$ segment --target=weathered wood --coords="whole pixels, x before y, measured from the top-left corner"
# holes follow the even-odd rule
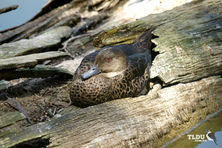
[[[92,0],[94,1],[90,1],[89,4],[89,8],[93,9],[97,11],[104,11],[110,9],[114,7],[118,4],[120,0],[101,0],[103,1],[99,0]]]
[[[148,95],[135,98],[128,98],[117,100],[71,112],[59,118],[43,123],[36,124],[26,128],[22,128],[1,136],[0,145],[2,147],[7,147],[38,138],[46,139],[49,138],[50,143],[47,147],[58,147],[62,146],[69,147],[109,147],[144,146],[154,146],[154,141],[163,135],[168,133],[170,129],[191,120],[200,120],[200,117],[205,118],[206,115],[215,111],[222,105],[222,78],[218,77],[211,77],[202,80],[185,84],[179,84],[169,87],[157,91],[157,98],[152,98]]]
[[[75,36],[71,38],[65,42],[64,49],[74,57],[77,56],[81,55],[85,53],[90,50],[96,49],[93,45],[92,40],[93,42],[93,36],[90,35],[92,34],[85,34],[83,35]]]
[[[17,111],[13,112],[9,112],[1,116],[0,117],[0,128],[2,128],[9,125],[17,122],[17,121],[25,119],[25,116],[21,113]]]
[[[5,13],[16,9],[20,6],[16,5],[11,5],[13,6],[10,6],[3,8],[0,9],[0,14]]]
[[[61,75],[65,77],[72,77],[73,73],[65,69],[57,67],[51,66],[39,65],[34,66],[36,67],[30,68],[22,68],[14,69],[0,70],[0,79],[9,80],[11,80],[21,78],[40,78],[38,77],[45,78],[51,76],[57,75]]]
[[[49,26],[49,29],[54,28],[61,26],[70,26],[71,27],[76,25],[80,20],[80,16],[76,15],[74,16],[68,17],[62,20],[57,23],[53,24],[50,28]]]
[[[17,101],[16,98],[11,98],[7,96],[7,95],[6,93],[7,101],[6,102],[12,107],[17,110],[24,115],[29,123],[33,123],[32,122],[27,112],[24,108],[20,103],[20,102]]]
[[[70,55],[64,52],[57,52],[53,51],[51,52],[46,52],[37,54],[33,54],[22,56],[15,57],[11,58],[4,59],[0,59],[0,70],[8,69],[12,69],[24,67],[33,67],[38,64],[39,64],[44,61],[51,59],[62,57],[67,57]]]
[[[66,15],[64,16],[61,15],[64,13],[64,9],[71,9],[72,7],[72,5],[70,4],[66,4],[66,5],[59,7],[40,17],[40,16],[34,20],[23,24],[20,26],[5,30],[1,32],[0,33],[0,44],[10,41],[14,40],[18,40],[30,37],[31,35],[38,34],[42,31],[52,26],[53,25],[66,17]],[[75,14],[74,15],[75,17]],[[71,15],[70,16],[71,18]]]
[[[99,24],[99,22],[100,22],[108,17],[108,16],[109,15],[105,14],[101,13],[103,14],[95,15],[85,20],[82,24],[83,25],[80,25],[76,27],[74,27],[72,35],[74,36],[82,34],[86,32],[87,30],[92,28]]]
[[[18,56],[27,54],[40,52],[44,50],[44,49],[51,48],[54,46],[55,46],[62,42],[61,41],[62,39],[67,38],[71,35],[72,30],[70,27],[66,26],[61,26],[63,27],[59,27],[46,32],[41,35],[38,36],[31,39],[24,39],[19,41],[8,43],[6,43],[2,45],[0,45],[0,59],[2,58],[6,58]]]
[[[88,18],[89,17],[93,15],[95,15],[95,11],[86,9],[87,7],[88,9],[88,2],[92,0],[86,0],[82,1],[78,0],[72,0],[71,2],[52,10],[50,12],[48,7],[46,10],[42,10],[36,17],[28,22],[16,27],[2,31],[0,31],[0,44],[5,43],[9,41],[16,41],[22,39],[27,38],[34,35],[38,35],[39,33],[40,32],[49,28],[63,24],[66,25],[70,25],[68,26],[73,27],[80,21],[80,18],[86,17],[86,13]],[[55,2],[55,7],[59,6],[60,4],[67,3],[65,2],[58,2],[59,5]],[[108,7],[114,7],[117,3],[114,5],[112,5],[114,3],[110,2],[112,4]],[[58,22],[60,23],[56,25],[57,21]],[[45,14],[45,12],[49,11],[49,12]]]
[[[123,25],[104,32],[97,37],[94,41],[94,45],[101,47],[103,46],[116,44],[131,43],[140,32],[143,31],[151,25],[158,26],[154,33],[158,37],[154,41],[157,46],[153,49],[159,53],[154,60],[151,69],[151,78],[159,77],[165,84],[172,84],[180,82],[189,82],[213,75],[220,75],[222,72],[222,18],[221,14],[222,12],[222,2],[219,0],[212,1],[206,0],[202,2],[200,1],[193,2],[166,12],[149,16],[129,24]]]
[[[95,10],[100,11],[102,11],[100,10],[104,11],[112,8],[117,5],[120,1],[121,0],[110,0],[106,2],[103,2],[101,6],[100,6]]]
[[[11,86],[12,86],[10,82],[4,80],[0,80],[0,92],[4,91],[10,87]]]

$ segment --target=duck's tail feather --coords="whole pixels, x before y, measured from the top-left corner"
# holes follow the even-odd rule
[[[156,26],[151,26],[151,27],[139,36],[135,41],[135,43],[139,44],[139,46],[149,50],[151,49],[152,41],[151,43],[152,35],[152,30],[153,32],[156,28]]]

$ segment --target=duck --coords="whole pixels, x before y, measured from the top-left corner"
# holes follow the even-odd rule
[[[134,97],[146,94],[148,91],[148,83],[150,76],[151,58],[152,32],[156,27],[151,27],[139,36],[134,42],[130,44],[126,44],[111,46],[106,46],[101,49],[94,52],[84,57],[74,74],[73,79],[69,86],[69,91],[70,99],[73,105],[80,107],[86,107],[99,104],[116,99],[124,98],[129,97]]]

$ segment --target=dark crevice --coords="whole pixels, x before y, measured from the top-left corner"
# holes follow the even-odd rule
[[[151,51],[151,56],[152,54],[151,58],[152,57],[151,61],[153,62],[155,58],[159,53],[159,52],[152,50]],[[153,49],[157,46],[153,43],[152,42],[151,49]]]
[[[163,88],[165,84],[164,83],[159,77],[155,77],[155,78],[150,79],[150,83],[151,82],[155,84],[160,84]]]
[[[50,144],[49,140],[51,139],[48,138],[39,138],[35,139],[23,142],[11,147],[12,148],[45,148]]]
[[[155,58],[159,53],[160,52],[156,51],[153,50],[157,45],[152,42],[151,47],[151,56],[152,54],[151,58],[152,57],[151,61],[153,62]],[[152,39],[158,38],[160,37],[153,34],[152,35]]]
[[[176,82],[171,84],[167,84],[163,82],[162,88],[165,88],[170,87],[176,85],[180,83],[183,83],[181,82]]]
[[[151,52],[151,57],[152,57],[151,61],[153,62],[156,57],[159,53],[160,52],[152,50],[157,46],[157,45],[152,42],[151,49],[152,49]],[[161,86],[165,85],[163,81],[158,77],[157,77],[150,79],[150,83],[151,82],[155,84],[160,84]],[[160,37],[158,36],[154,36],[156,35],[151,34],[153,35],[152,38],[153,39]]]

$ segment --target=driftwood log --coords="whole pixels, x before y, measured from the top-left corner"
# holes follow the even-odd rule
[[[101,47],[107,45],[112,45],[122,43],[129,43],[133,41],[136,36],[151,26],[158,26],[154,33],[158,37],[152,41],[157,45],[154,49],[156,55],[153,61],[151,71],[151,82],[154,83],[153,88],[147,95],[134,98],[129,98],[121,99],[81,109],[74,109],[71,111],[66,111],[61,117],[55,118],[49,121],[18,129],[8,129],[0,134],[0,147],[23,146],[30,144],[38,144],[49,147],[134,147],[157,147],[161,146],[166,138],[175,127],[184,127],[178,133],[182,132],[207,116],[207,115],[216,111],[222,107],[222,80],[221,76],[222,72],[222,2],[219,0],[198,0],[163,13],[148,16],[132,23],[108,30],[98,36],[94,41],[94,45]]]
[[[0,45],[0,59],[7,58],[24,55],[35,53],[43,52],[47,49],[48,50],[52,49],[59,45],[64,38],[68,38],[71,34],[71,28],[66,26],[61,26],[63,27],[58,27],[49,31],[46,32],[34,38],[30,39],[24,39],[14,42],[10,43],[6,43],[2,45]]]
[[[69,54],[68,54],[64,52],[53,51],[49,52],[45,52],[36,54],[32,54],[23,56],[14,57],[12,58],[0,59],[0,79],[9,80],[10,80],[27,77],[47,77],[52,76],[57,74],[64,75],[72,75],[72,72],[69,72],[68,70],[57,67],[43,65],[39,65],[39,64],[43,64],[44,62],[45,61],[53,59],[63,58],[65,57],[69,57]]]
[[[222,79],[219,77],[212,77],[185,84],[180,84],[159,90],[156,95],[152,94],[157,98],[153,98],[148,95],[135,98],[130,98],[122,99],[78,110],[68,113],[61,117],[48,122],[41,123],[25,128],[14,130],[9,130],[4,133],[1,133],[1,147],[9,147],[18,144],[24,144],[28,141],[32,141],[40,139],[43,141],[48,141],[49,143],[48,147],[94,147],[135,146],[148,146],[152,147],[157,146],[156,140],[166,134],[169,133],[171,128],[189,122],[195,122],[192,120],[199,120],[205,118],[206,115],[215,111],[222,105],[221,94],[222,96]]]

